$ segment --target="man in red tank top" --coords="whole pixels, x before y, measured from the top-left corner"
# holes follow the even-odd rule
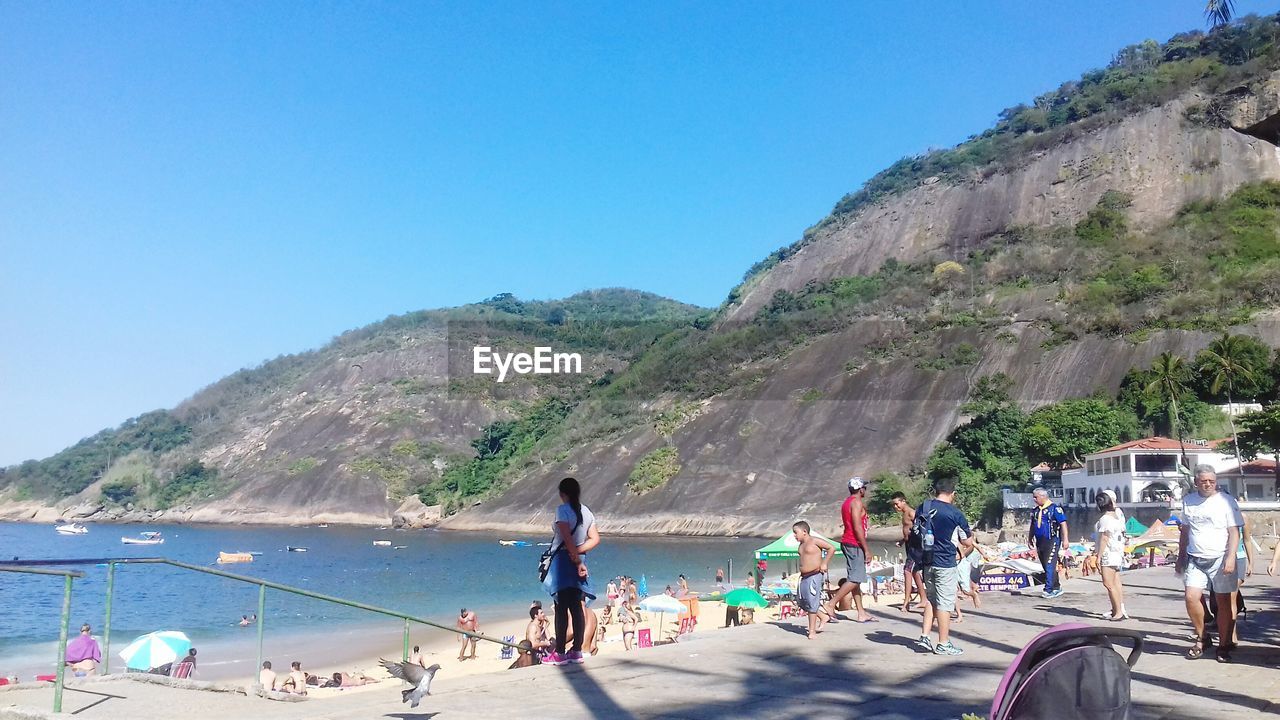
[[[842,503],[841,512],[844,530],[841,540],[841,549],[846,561],[846,583],[836,592],[831,601],[829,615],[835,618],[835,610],[846,596],[852,593],[857,615],[856,622],[868,622],[876,619],[864,610],[861,585],[867,581],[866,563],[867,559],[867,532],[869,525],[869,518],[864,503],[867,484],[861,477],[856,476],[848,481],[849,497]]]

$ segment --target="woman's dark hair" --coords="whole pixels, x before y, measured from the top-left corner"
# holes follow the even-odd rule
[[[1095,502],[1099,510],[1103,512],[1110,512],[1115,509],[1115,505],[1108,493],[1098,493]]]
[[[560,481],[558,490],[566,496],[568,503],[574,511],[579,527],[583,524],[584,520],[581,507],[579,482],[574,477],[566,477]]]

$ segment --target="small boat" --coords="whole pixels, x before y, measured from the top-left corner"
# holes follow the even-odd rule
[[[61,525],[55,527],[55,529],[59,534],[68,535],[82,535],[88,533],[88,528],[79,523],[70,523]]]
[[[540,547],[548,547],[553,543],[547,542],[540,542],[536,544],[536,545]]]
[[[308,547],[298,546],[287,546],[286,548],[287,552],[296,552],[303,553],[308,551]]]
[[[161,537],[162,533],[158,531],[147,531],[139,533],[141,537],[147,539],[152,539]]]
[[[252,562],[254,557],[249,553],[245,552],[230,553],[219,552],[217,560],[217,564],[226,564]]]
[[[390,547],[392,544],[390,540],[375,540],[372,544],[378,547]]]
[[[405,549],[408,547],[404,545],[395,545],[394,547],[393,545],[393,550],[400,550]]]
[[[145,532],[143,537],[134,538],[130,537],[121,537],[121,543],[128,545],[158,545],[164,543],[164,538],[158,537],[159,533],[154,533],[152,537],[145,537]]]
[[[254,557],[259,557],[263,555],[263,552],[251,551],[248,554]]]
[[[504,546],[525,547],[530,546],[529,542],[521,540],[499,540],[499,543]]]
[[[322,523],[317,526],[319,528],[327,528],[330,526],[326,523]]]

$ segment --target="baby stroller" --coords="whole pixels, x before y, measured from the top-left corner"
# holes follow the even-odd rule
[[[1130,671],[1140,656],[1143,644],[1142,635],[1135,630],[1096,627],[1078,623],[1057,625],[1039,634],[1020,652],[1006,672],[997,690],[990,713],[990,720],[1036,720],[1047,718],[1058,720],[1127,720],[1130,716]],[[1125,638],[1132,647],[1127,659],[1122,658],[1110,641]]]

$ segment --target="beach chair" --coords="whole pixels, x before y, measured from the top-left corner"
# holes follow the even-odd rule
[[[678,642],[681,637],[693,632],[696,624],[696,618],[690,617],[685,617],[680,622],[679,628],[675,637],[674,641]]]
[[[500,652],[500,660],[511,660],[514,656],[514,648],[508,645],[502,645]],[[515,635],[506,635],[501,639],[506,643],[515,643]]]
[[[181,679],[189,679],[194,669],[194,664],[188,661],[184,661],[174,665],[171,671],[170,677]]]
[[[646,628],[638,630],[637,637],[637,643],[639,648],[649,648],[653,647],[650,629]]]

